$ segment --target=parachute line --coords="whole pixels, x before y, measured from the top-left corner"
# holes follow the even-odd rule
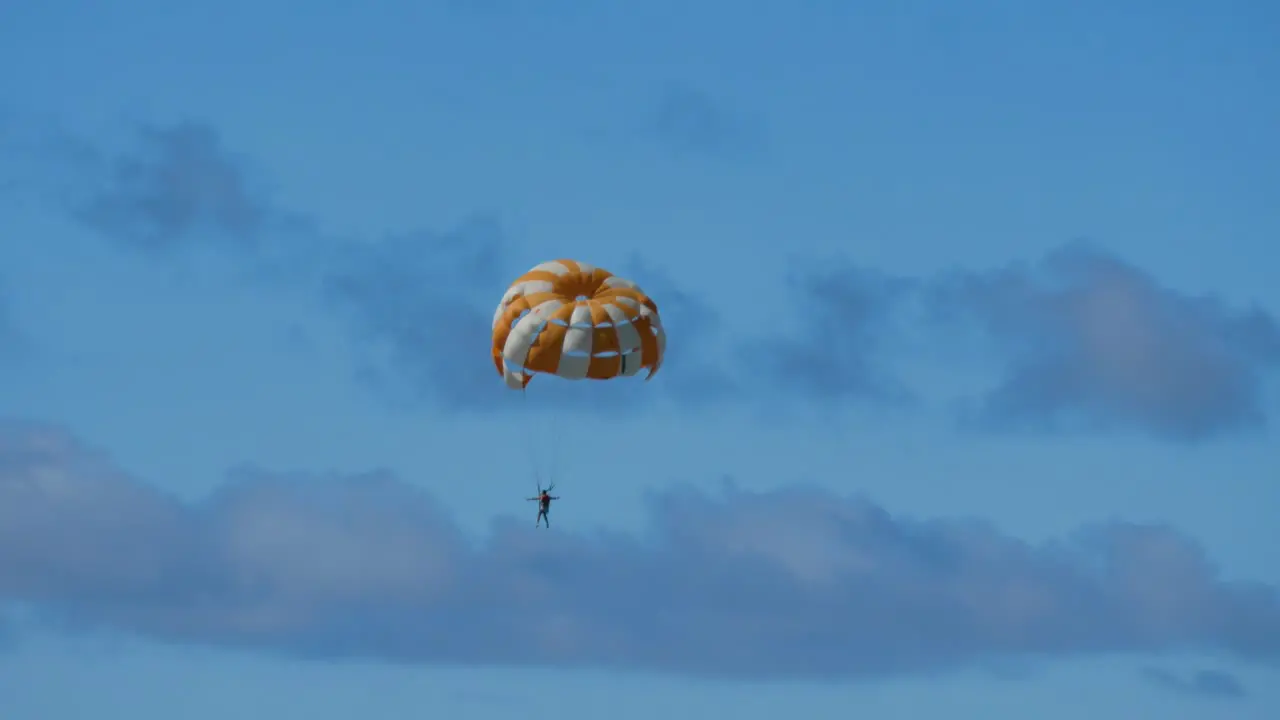
[[[517,430],[527,444],[536,482],[553,482],[559,470],[564,420],[554,416],[567,410],[557,394],[565,387],[556,383],[588,380],[607,381],[639,375],[648,370],[646,380],[653,378],[663,364],[667,340],[657,305],[636,283],[590,263],[563,258],[538,264],[510,282],[495,310],[492,323],[491,354],[498,374],[508,388],[522,391],[523,426]],[[538,375],[538,398],[546,397],[551,407],[535,406],[528,398],[528,384]],[[573,455],[565,451],[564,464],[573,465]]]
[[[524,436],[529,456],[536,482],[541,486],[541,476],[539,470],[540,463],[538,457],[536,439],[533,437],[531,425],[532,413],[528,400],[527,387],[521,389],[522,403],[523,410],[522,414],[524,417],[522,423],[526,426],[520,434]]]

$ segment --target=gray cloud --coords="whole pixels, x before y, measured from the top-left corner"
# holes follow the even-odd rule
[[[646,292],[658,303],[671,350],[665,358],[661,372],[666,396],[685,404],[694,405],[726,399],[742,387],[741,378],[715,360],[719,355],[716,351],[717,345],[727,340],[722,328],[722,317],[704,299],[681,288],[670,278],[637,254],[620,268],[621,274],[640,282]]]
[[[682,84],[671,84],[664,89],[648,121],[647,132],[677,155],[728,158],[738,158],[763,147],[763,132],[741,114],[734,112],[709,92]]]
[[[0,367],[18,359],[31,349],[29,338],[15,320],[3,277],[0,277]]]
[[[358,476],[285,474],[243,468],[215,495],[197,504],[182,503],[128,476],[105,457],[57,428],[11,423],[0,430],[0,599],[35,606],[50,622],[119,629],[166,640],[237,646],[314,658],[373,657],[402,662],[596,667],[740,678],[846,678],[936,671],[1023,657],[1215,650],[1262,663],[1280,660],[1280,597],[1271,586],[1224,581],[1194,542],[1167,527],[1112,522],[1083,528],[1068,539],[1041,545],[1024,543],[976,520],[901,518],[867,500],[800,488],[759,494],[729,489],[710,495],[686,488],[650,496],[650,528],[642,535],[531,528],[531,517],[498,519],[483,542],[470,542],[431,495],[381,472]]]
[[[19,641],[18,633],[14,622],[2,608],[0,608],[0,653],[8,651],[16,646]]]
[[[339,261],[324,274],[324,296],[346,315],[360,345],[385,352],[380,363],[372,357],[367,376],[394,398],[407,391],[414,401],[433,400],[455,410],[488,408],[501,401],[504,389],[488,356],[492,307],[486,312],[483,300],[492,297],[494,306],[507,277],[501,257],[505,242],[500,226],[493,219],[476,218],[446,233],[419,232],[387,238],[377,243],[347,245],[338,254]]]
[[[956,271],[913,279],[892,277],[849,265],[806,272],[794,284],[808,325],[794,337],[762,340],[759,346],[775,381],[812,398],[900,402],[915,396],[885,365],[886,350],[910,331],[923,331],[929,351],[946,362],[953,338],[981,336],[990,339],[1005,364],[1001,381],[968,404],[960,417],[966,424],[992,431],[1032,429],[1054,431],[1136,429],[1169,440],[1194,441],[1265,427],[1264,382],[1268,373],[1280,366],[1280,323],[1261,307],[1234,308],[1219,298],[1192,296],[1164,286],[1123,260],[1083,244],[1070,244],[1053,251],[1034,266],[1019,264],[995,271]]]
[[[882,354],[887,339],[896,331],[897,314],[915,286],[912,281],[845,264],[800,273],[790,280],[799,319],[795,335],[755,339],[749,344],[753,356],[761,358],[757,371],[767,373],[780,387],[808,400],[843,402],[851,401],[896,404],[912,399],[911,390],[886,367]]]
[[[712,308],[638,259],[616,270],[640,282],[658,300],[671,338],[669,358],[656,382],[562,383],[537,388],[549,402],[579,409],[630,407],[661,400],[689,405],[724,399],[776,399],[778,392],[815,401],[897,403],[920,399],[889,366],[893,340],[910,326],[935,333],[931,353],[946,361],[948,331],[976,332],[993,340],[1005,359],[1003,379],[970,402],[962,420],[988,430],[1108,430],[1132,428],[1171,440],[1202,440],[1263,427],[1268,420],[1262,397],[1266,373],[1280,365],[1280,324],[1262,308],[1234,308],[1218,298],[1191,296],[1161,285],[1142,271],[1095,248],[1069,244],[1032,265],[1017,265],[994,271],[959,271],[915,279],[898,278],[851,266],[822,268],[797,277],[791,298],[805,323],[790,333],[745,342],[761,362],[754,368],[722,367],[715,346],[742,343],[725,335]],[[77,194],[76,216],[106,236],[134,248],[160,250],[202,240],[240,251],[248,272],[272,287],[290,286],[316,290],[347,322],[370,385],[400,403],[433,402],[453,409],[490,410],[505,406],[505,388],[487,373],[486,333],[495,301],[507,281],[522,271],[496,218],[473,219],[456,228],[398,234],[377,242],[324,237],[309,218],[271,204],[210,128],[197,125],[143,129],[140,151],[112,157],[67,141],[80,166],[102,168],[90,192]],[[686,124],[712,136],[717,123],[706,119]],[[683,90],[667,104],[698,106]],[[931,323],[903,314],[923,306]],[[745,374],[770,380],[745,384]]]
[[[100,165],[99,181],[82,197],[74,201],[72,216],[90,228],[123,245],[145,251],[169,251],[190,242],[214,240],[252,246],[261,243],[272,222],[274,210],[261,197],[261,191],[250,183],[242,161],[224,148],[216,131],[202,124],[187,123],[166,127],[140,127],[137,150],[112,157],[100,157],[89,147],[81,153],[82,161]]]
[[[1145,680],[1161,688],[1184,695],[1217,699],[1239,699],[1247,696],[1247,690],[1238,678],[1231,674],[1215,670],[1199,670],[1186,678],[1164,669],[1150,667],[1143,669],[1142,676]]]
[[[1091,247],[1075,243],[1049,254],[1036,268],[1019,265],[989,273],[963,272],[939,278],[929,286],[931,305],[941,316],[974,322],[1001,345],[1010,358],[1003,381],[984,395],[971,419],[990,428],[1031,427],[1097,429],[1137,427],[1171,439],[1200,440],[1228,432],[1260,428],[1267,422],[1262,403],[1262,373],[1280,364],[1280,329],[1274,317],[1259,308],[1236,309],[1216,298],[1191,296],[1161,285],[1139,269]]]
[[[9,302],[3,278],[0,278],[0,359],[4,356],[12,341],[12,336],[15,335],[15,331],[9,307]]]
[[[418,233],[371,244],[349,246],[339,255],[344,259],[325,278],[326,295],[347,312],[360,339],[386,351],[383,361],[370,366],[368,377],[394,396],[408,391],[413,398],[436,401],[453,410],[486,410],[510,406],[513,396],[497,375],[488,354],[493,310],[507,283],[529,268],[512,266],[502,230],[495,220],[477,219],[447,233]],[[616,271],[640,283],[658,304],[673,351],[653,383],[630,377],[608,382],[567,382],[545,377],[535,378],[529,388],[540,404],[582,410],[607,410],[665,400],[695,404],[723,397],[733,386],[731,378],[698,358],[715,340],[720,318],[701,301],[676,287],[666,276],[636,258]]]
[[[529,268],[515,265],[504,230],[494,217],[476,217],[446,231],[416,230],[373,241],[325,237],[310,218],[271,203],[247,175],[244,161],[226,149],[214,129],[196,123],[164,128],[141,128],[139,148],[113,157],[69,138],[59,146],[97,182],[70,195],[73,216],[101,235],[130,248],[161,254],[198,242],[238,253],[251,277],[267,288],[311,288],[347,321],[362,368],[360,377],[387,400],[403,405],[431,402],[452,410],[485,411],[509,406],[512,397],[495,373],[488,352],[492,312],[507,283]],[[696,403],[723,396],[730,385],[723,373],[689,358],[698,346],[711,342],[718,320],[706,305],[645,264],[633,260],[630,267],[614,269],[640,282],[657,299],[675,351],[654,384],[630,378],[610,383],[567,383],[548,378],[538,378],[540,402],[581,409],[603,409],[662,400]]]

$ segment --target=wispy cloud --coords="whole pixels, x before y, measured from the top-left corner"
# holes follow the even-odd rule
[[[741,387],[742,379],[717,362],[717,347],[728,340],[722,326],[723,318],[705,299],[680,287],[641,256],[635,255],[620,269],[623,276],[642,279],[645,291],[659,302],[665,328],[669,337],[668,347],[673,349],[663,360],[664,385],[672,397],[684,404],[693,405],[728,399]]]
[[[7,613],[0,611],[0,652],[4,652],[10,649],[16,645],[18,641],[18,636],[13,622]]]
[[[801,332],[792,337],[767,339],[758,344],[774,381],[808,397],[840,401],[900,402],[917,396],[894,372],[892,362],[903,359],[898,341],[914,335],[915,350],[926,348],[939,362],[950,362],[954,337],[989,339],[1003,367],[999,384],[980,391],[961,413],[961,422],[988,431],[1108,431],[1133,429],[1173,441],[1198,441],[1261,428],[1267,423],[1264,382],[1280,365],[1280,322],[1262,307],[1234,307],[1219,297],[1190,295],[1158,283],[1154,278],[1116,256],[1083,244],[1067,244],[1032,265],[1019,263],[994,271],[960,270],[913,278],[888,276],[866,268],[835,265],[803,273],[794,284]]]
[[[1051,253],[1035,266],[1016,265],[993,272],[960,272],[937,279],[928,288],[934,310],[957,319],[974,321],[1007,353],[1008,363],[1002,383],[984,394],[970,419],[986,427],[1002,429],[1026,427],[1092,429],[1138,428],[1169,439],[1200,440],[1229,432],[1260,428],[1266,421],[1262,389],[1263,373],[1280,366],[1280,324],[1262,308],[1232,308],[1219,298],[1192,296],[1164,286],[1134,266],[1094,248],[1074,243]]]
[[[133,151],[112,156],[82,155],[83,160],[93,159],[99,167],[98,181],[88,189],[85,197],[73,199],[72,216],[105,237],[134,249],[159,252],[172,250],[187,243],[202,241],[229,242],[251,247],[261,244],[272,223],[274,211],[248,179],[243,161],[223,146],[217,133],[210,127],[194,122],[165,127],[141,127],[138,134],[139,144]]]
[[[751,341],[752,355],[761,359],[753,370],[767,374],[779,387],[809,401],[842,402],[900,403],[911,399],[913,393],[889,368],[884,352],[886,339],[896,334],[898,314],[915,285],[911,279],[894,277],[848,264],[826,264],[823,268],[806,270],[791,279],[795,312],[795,335],[760,338]]]
[[[338,261],[324,274],[323,289],[326,298],[347,317],[358,343],[384,352],[383,358],[372,358],[368,377],[394,395],[408,395],[415,400],[436,401],[451,409],[484,408],[499,402],[504,389],[487,355],[493,309],[484,310],[485,298],[495,305],[509,273],[501,259],[505,241],[500,225],[492,219],[475,218],[445,233],[419,232],[385,238],[378,243],[346,245],[337,255]]]
[[[140,130],[138,147],[114,155],[70,139],[63,143],[94,182],[68,195],[71,216],[108,241],[161,258],[196,244],[229,252],[265,287],[314,290],[347,323],[363,370],[361,376],[386,397],[402,404],[430,402],[452,410],[484,411],[509,406],[509,392],[496,375],[488,354],[491,314],[508,282],[529,268],[515,264],[510,241],[496,217],[475,217],[452,229],[399,232],[380,239],[338,238],[322,235],[314,219],[271,202],[260,184],[250,180],[246,161],[226,148],[214,129],[197,123]],[[663,383],[647,385],[633,378],[611,383],[558,383],[557,391],[541,393],[543,402],[582,408],[612,408],[662,399],[693,404],[724,394],[724,375],[694,362],[678,359],[663,366]],[[713,312],[649,265],[634,261],[630,267],[614,269],[637,281],[656,298],[674,341],[682,348],[711,340],[716,320]]]
[[[189,505],[143,484],[61,429],[11,422],[0,433],[0,597],[37,607],[49,619],[127,631],[169,640],[241,646],[318,658],[365,656],[405,662],[582,666],[747,678],[858,677],[943,670],[1005,658],[1211,649],[1270,664],[1280,658],[1280,597],[1271,586],[1224,581],[1194,542],[1168,527],[1113,522],[1090,526],[1059,542],[1031,545],[972,519],[898,517],[867,499],[799,488],[760,494],[732,490],[710,495],[687,489],[655,493],[650,499],[650,528],[641,536],[562,529],[533,530],[531,518],[500,519],[480,544],[468,539],[431,495],[381,472],[358,476],[286,474],[244,469],[208,500]]]
[[[1247,696],[1247,690],[1238,678],[1229,673],[1215,670],[1199,670],[1189,676],[1185,677],[1163,669],[1151,667],[1143,669],[1142,675],[1145,680],[1161,688],[1184,695],[1216,699],[1239,699]]]
[[[339,255],[344,260],[325,276],[326,296],[347,314],[361,342],[385,351],[385,357],[376,359],[369,377],[392,392],[438,402],[451,409],[485,411],[510,405],[511,391],[501,383],[487,354],[493,311],[508,281],[528,269],[511,266],[508,242],[496,220],[476,219],[447,233],[419,233],[391,238],[375,244],[347,246]],[[647,384],[635,377],[609,382],[565,382],[552,378],[535,378],[530,387],[539,403],[586,410],[604,410],[638,406],[662,400],[694,405],[724,397],[733,386],[727,375],[699,359],[716,339],[720,319],[699,299],[679,289],[666,276],[637,258],[614,271],[638,282],[658,303],[672,346],[681,348],[663,363],[661,383]]]
[[[3,276],[0,278],[0,366],[15,359],[27,349],[29,340],[20,329],[14,317]]]
[[[9,303],[3,278],[0,278],[0,356],[2,356],[9,345],[9,337],[13,332],[12,321],[9,308]]]
[[[708,91],[685,84],[670,84],[661,92],[648,123],[647,131],[664,146],[677,155],[725,158],[740,158],[763,147],[763,131],[743,114],[735,111]]]
[[[923,344],[938,362],[950,362],[949,332],[988,338],[999,353],[1003,376],[995,386],[977,389],[960,420],[981,430],[1100,431],[1133,429],[1173,441],[1198,441],[1265,427],[1264,381],[1280,364],[1280,322],[1263,308],[1232,306],[1220,298],[1193,296],[1163,285],[1142,270],[1097,248],[1072,243],[1037,261],[990,271],[968,269],[915,278],[897,277],[850,265],[830,265],[798,274],[787,297],[801,322],[781,334],[744,340],[728,336],[708,301],[673,285],[644,257],[616,270],[640,282],[658,301],[671,339],[660,382],[562,383],[537,388],[549,401],[581,409],[632,407],[659,400],[687,405],[729,400],[771,402],[781,395],[826,403],[898,403],[927,400],[904,381],[894,362],[904,359],[895,338],[906,329],[936,334]],[[512,244],[496,218],[477,218],[453,228],[396,233],[378,241],[324,236],[313,219],[274,204],[211,128],[190,124],[142,130],[139,149],[114,156],[88,147],[72,152],[97,180],[72,203],[74,215],[97,233],[128,247],[162,253],[196,242],[230,251],[267,287],[300,287],[323,298],[352,331],[353,346],[375,387],[400,401],[482,411],[503,407],[505,389],[488,369],[487,334],[493,308],[507,281],[528,268],[515,265]],[[757,361],[749,368],[725,367],[714,347],[746,347]],[[698,103],[680,92],[672,105]],[[690,125],[716,127],[710,119]]]

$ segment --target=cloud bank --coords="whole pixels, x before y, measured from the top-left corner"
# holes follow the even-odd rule
[[[186,505],[138,481],[74,437],[54,427],[11,422],[0,429],[0,599],[36,607],[51,621],[114,629],[167,640],[245,647],[315,658],[368,657],[408,663],[597,667],[732,678],[847,678],[940,671],[1002,658],[1209,650],[1273,664],[1280,656],[1280,594],[1266,585],[1223,581],[1195,543],[1168,527],[1114,523],[1086,527],[1060,543],[1027,544],[979,521],[948,518],[920,520],[896,516],[868,500],[797,488],[769,493],[668,491],[651,496],[649,529],[640,535],[560,529],[534,530],[531,517],[499,519],[481,543],[468,540],[432,496],[385,473],[347,476],[239,470],[214,496]]]
[[[1215,670],[1200,670],[1186,677],[1179,675],[1167,670],[1156,668],[1145,668],[1142,673],[1143,678],[1156,686],[1182,695],[1221,700],[1232,700],[1244,698],[1249,693],[1237,677],[1231,674]]]
[[[1218,297],[1190,295],[1164,285],[1118,257],[1084,244],[1068,244],[1032,264],[1015,264],[992,271],[958,270],[924,277],[898,278],[848,264],[800,272],[788,299],[804,322],[774,337],[728,338],[708,301],[676,288],[642,257],[616,270],[637,280],[659,300],[671,340],[660,383],[560,383],[543,401],[582,409],[640,405],[660,398],[687,406],[729,399],[751,402],[796,398],[822,402],[892,404],[919,397],[895,372],[888,350],[908,329],[927,338],[910,346],[947,364],[954,332],[987,339],[1002,366],[998,383],[979,390],[957,420],[988,431],[1135,431],[1172,441],[1198,441],[1266,428],[1265,381],[1280,365],[1280,321],[1259,307],[1235,307]],[[273,205],[211,128],[189,123],[169,128],[143,128],[138,149],[114,156],[94,152],[97,182],[72,207],[72,214],[89,229],[126,247],[159,253],[195,243],[232,250],[257,272],[271,272],[273,287],[285,276],[327,301],[353,332],[353,347],[386,394],[460,410],[488,411],[506,406],[505,389],[486,373],[488,322],[502,288],[535,261],[522,260],[496,220],[478,217],[454,229],[400,233],[375,242],[324,237],[313,219]],[[696,138],[711,121],[695,95],[673,94],[666,124]],[[750,367],[723,367],[718,358],[744,355],[760,359]]]

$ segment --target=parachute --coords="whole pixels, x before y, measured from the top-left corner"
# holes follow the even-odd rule
[[[493,316],[492,360],[508,387],[523,391],[535,374],[546,374],[569,380],[605,380],[636,375],[647,368],[646,382],[660,370],[667,341],[656,303],[634,282],[583,262],[565,259],[539,264],[515,280],[507,289]]]
[[[519,391],[524,398],[533,376],[542,374],[570,381],[589,379],[601,381],[636,376],[647,369],[646,382],[661,368],[666,346],[666,336],[656,303],[634,282],[584,262],[562,259],[539,264],[515,280],[506,290],[494,314],[492,329],[492,360],[507,387]],[[532,435],[543,430],[558,434],[563,423],[539,414],[523,424],[531,455],[537,456],[540,450],[554,456],[562,445],[555,437],[536,442]],[[534,456],[534,474],[541,488],[539,463]],[[546,476],[554,483],[554,458]]]

